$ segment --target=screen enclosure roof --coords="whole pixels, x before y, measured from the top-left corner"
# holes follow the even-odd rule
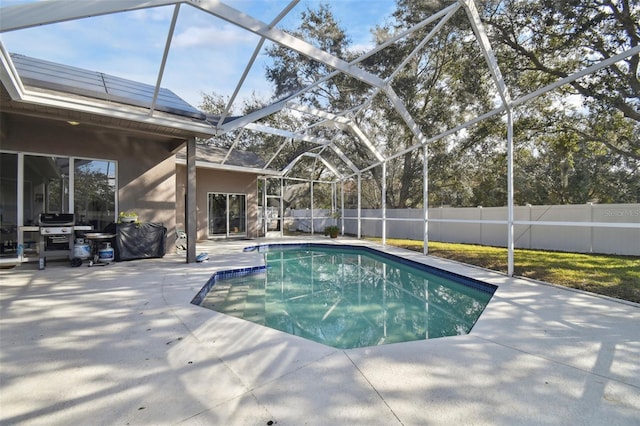
[[[227,138],[223,148],[229,152],[241,149],[243,136],[248,132],[264,137],[280,138],[282,147],[265,158],[260,167],[268,174],[290,175],[296,173],[298,163],[310,164],[312,168],[321,167],[328,179],[336,181],[355,176],[434,141],[454,134],[487,118],[504,114],[515,106],[638,52],[640,46],[516,99],[512,99],[473,0],[462,0],[445,3],[441,10],[410,27],[399,30],[377,45],[367,45],[355,58],[343,59],[280,28],[280,24],[289,26],[304,6],[299,0],[254,3],[276,5],[279,10],[260,8],[246,9],[247,1],[177,0],[51,0],[42,2],[25,0],[24,4],[1,7],[0,14],[1,81],[12,101],[74,110],[107,116],[122,116],[122,105],[136,106],[137,110],[129,115],[130,120],[179,128],[183,135],[213,140]],[[475,36],[475,42],[484,60],[476,66],[486,69],[495,90],[494,107],[483,114],[427,138],[423,132],[430,124],[416,122],[393,86],[394,78],[454,16],[467,20]],[[36,34],[43,39],[38,42],[50,50],[65,48],[56,44],[56,35],[47,40],[47,31],[53,28],[68,31],[72,37],[81,37],[74,23],[113,17],[120,23],[126,17],[157,11],[166,21],[165,30],[140,33],[144,48],[137,57],[155,56],[156,67],[148,81],[138,82],[135,63],[127,64],[120,73],[93,67],[81,67],[43,59],[12,49],[23,38]],[[278,98],[272,97],[244,115],[237,113],[243,94],[265,89],[264,50],[274,46],[303,55],[328,70],[325,75]],[[414,143],[401,151],[390,152],[367,123],[372,118],[373,99],[382,96]],[[229,85],[224,108],[216,115],[203,112],[179,96],[181,90],[207,92],[208,87],[194,87],[199,74],[206,74],[204,81],[213,82],[222,79],[224,71],[229,73],[236,79]],[[341,110],[308,102],[304,96],[333,78],[345,78],[365,88],[361,97]],[[391,72],[379,76],[367,62],[375,60],[377,53],[409,38],[415,38],[415,49]],[[172,61],[190,40],[219,44],[224,60],[215,59],[218,68],[203,70],[207,53],[193,53],[193,62]],[[356,27],[356,15],[364,13],[362,7],[349,7],[350,0],[334,4],[345,9],[343,27]],[[295,118],[295,125],[277,126],[271,118],[284,112]],[[281,149],[288,144],[295,145],[295,155],[282,162]],[[243,39],[245,49],[231,49],[231,39]],[[77,96],[102,102],[78,101]],[[120,47],[124,55],[129,48],[125,42]],[[233,156],[226,154],[220,161],[223,163]],[[113,36],[117,28],[106,26]],[[100,49],[86,49],[87,55]],[[371,2],[369,9],[382,3]],[[174,77],[169,84],[170,69]],[[361,149],[345,149],[356,145]]]

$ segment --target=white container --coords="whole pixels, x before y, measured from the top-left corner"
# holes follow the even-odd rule
[[[114,250],[111,246],[110,243],[105,243],[105,247],[101,248],[98,252],[98,261],[102,263],[109,263],[113,261],[114,259]]]
[[[74,243],[73,253],[73,257],[76,258],[84,259],[88,259],[91,257],[91,253],[90,246],[87,244],[80,244],[76,243],[75,245]]]

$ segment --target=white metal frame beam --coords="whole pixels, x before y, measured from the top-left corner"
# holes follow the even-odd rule
[[[176,4],[174,7],[174,10],[168,33],[162,58],[160,67],[157,78],[151,105],[149,109],[149,115],[152,115],[155,108],[158,96],[160,89],[166,63],[168,57],[173,36],[179,13],[180,8],[180,4]]]
[[[344,130],[346,130],[353,135],[359,140],[364,143],[367,148],[372,152],[378,161],[383,161],[384,157],[377,149],[375,146],[364,133],[355,123],[352,119],[304,105],[296,104],[290,102],[286,104],[288,108],[296,111],[319,117],[332,122],[338,127]]]
[[[284,108],[287,100],[281,100],[265,107],[223,124],[219,124],[217,127],[216,134],[220,135],[239,128],[244,127],[249,124],[268,116],[278,112]]]
[[[270,165],[280,153],[283,149],[292,139],[286,139],[284,143],[282,143],[275,153],[272,156],[262,169],[267,169]]]
[[[342,116],[305,105],[300,104],[289,101],[286,105],[288,109],[315,116],[323,119],[328,122],[333,122],[341,124],[349,124],[351,120]]]
[[[514,229],[514,177],[513,179],[514,165],[513,112],[510,94],[507,87],[500,70],[498,62],[486,33],[475,4],[473,0],[459,0],[465,9],[474,32],[479,46],[482,51],[507,115],[507,190],[508,226],[507,224],[508,275],[513,277],[514,271],[514,252],[515,248]]]
[[[283,177],[290,172],[295,165],[304,157],[314,158],[315,161],[320,160],[338,179],[336,180],[342,179],[343,175],[330,163],[318,153],[305,152],[300,154],[296,157],[282,170],[281,174]]]
[[[496,58],[485,30],[479,14],[475,5],[474,0],[458,0],[464,7],[477,39],[478,44],[482,51],[499,94],[504,105],[509,108],[511,101],[508,89],[505,83]]]
[[[364,143],[367,148],[371,151],[378,161],[384,161],[385,158],[370,140],[360,128],[351,120],[347,126],[351,133],[357,137],[360,141]]]
[[[229,157],[230,157],[231,153],[235,148],[241,139],[242,136],[245,130],[243,127],[242,129],[240,129],[233,142],[231,146],[227,151],[227,152],[221,163],[221,164],[225,164]]]
[[[12,61],[9,54],[1,40],[0,41],[0,60],[1,64],[0,69],[0,80],[12,99],[19,100],[23,98],[25,93],[25,89]]]
[[[454,15],[461,6],[458,2],[443,10],[441,13],[434,15],[422,22],[432,22],[441,17],[440,21],[436,25],[418,45],[398,66],[389,76],[386,80],[388,84],[385,90],[385,93],[391,102],[395,110],[398,112],[420,144],[424,144],[425,137],[417,124],[400,99],[392,88],[391,83],[397,74],[409,63],[411,59],[417,55],[427,42],[435,36],[449,19]],[[371,101],[381,89],[376,89],[367,101]],[[358,108],[358,112],[362,111],[370,102],[365,102],[365,104]]]
[[[348,64],[355,65],[370,57],[402,39],[409,36],[420,29],[433,22],[443,17],[451,14],[459,9],[460,4],[455,3],[434,14],[414,26],[391,37],[389,39],[365,53]],[[293,99],[304,93],[305,93],[322,83],[340,74],[339,69],[290,95],[287,99]],[[365,106],[370,103],[373,98],[382,88],[377,88],[369,97],[360,108],[352,108],[355,110],[361,109]]]
[[[359,173],[359,170],[355,165],[344,153],[340,148],[333,143],[332,142],[329,146],[343,162],[345,162],[350,169],[356,173]]]
[[[323,146],[330,146],[331,148],[338,156],[353,172],[358,172],[357,168],[339,148],[329,140],[298,133],[276,128],[261,125],[254,123],[249,123],[243,128],[250,130],[283,137],[289,140],[299,140],[314,143]],[[281,145],[273,156],[269,160],[265,166],[265,168],[270,165],[286,144],[286,142]],[[326,161],[324,157],[322,161]]]
[[[38,2],[3,8],[0,23],[0,32],[4,32],[68,21],[115,13],[176,4],[185,1],[167,0],[78,0],[74,1],[64,0],[51,0],[44,2]]]
[[[320,145],[327,145],[332,142],[329,140],[295,132],[258,124],[254,122],[248,124],[243,127],[245,129],[278,136],[314,143]]]
[[[266,38],[262,37],[258,43],[241,76],[232,95],[226,105],[225,109],[221,115],[220,123],[224,122],[240,90],[244,84],[245,80],[264,44]],[[300,0],[292,0],[271,22],[269,25],[271,29],[279,22],[298,4]]]

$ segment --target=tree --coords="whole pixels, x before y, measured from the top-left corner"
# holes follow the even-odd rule
[[[286,47],[277,44],[267,49],[267,53],[273,60],[273,65],[266,67],[266,78],[274,84],[276,98],[286,97],[299,90],[314,83],[333,71],[330,67]],[[348,61],[354,59],[357,53],[349,49],[350,41],[345,32],[338,24],[328,4],[319,4],[317,11],[309,7],[301,13],[299,26],[295,29],[288,31],[294,36],[304,40],[321,49],[333,55]],[[367,88],[366,84],[343,74],[340,74],[308,91],[299,97],[299,101],[318,108],[340,111],[353,107],[363,100],[362,95]]]
[[[393,78],[392,86],[426,137],[435,136],[491,109],[493,95],[487,68],[477,65],[483,62],[482,54],[474,40],[472,30],[464,14],[455,14]],[[473,197],[473,170],[462,166],[473,162],[460,147],[469,145],[466,141],[476,139],[476,131],[483,132],[481,128],[474,128],[454,139],[440,140],[428,145],[430,156],[429,165],[431,181],[429,187],[431,204],[440,205],[444,204],[467,205]],[[416,207],[422,205],[422,154],[420,150],[407,152],[398,163],[397,179],[398,207]],[[377,28],[375,32],[379,44],[395,33],[420,22],[443,8],[450,2],[444,1],[422,1],[400,0],[393,15],[393,23]],[[433,28],[434,23],[401,40],[371,58],[373,68],[378,74],[389,75],[408,57]],[[409,132],[400,116],[388,108],[385,116],[395,125],[388,127],[386,151],[391,153],[416,145],[415,136]],[[497,147],[486,146],[489,156]],[[404,200],[412,200],[414,204],[409,204]]]
[[[638,62],[637,54],[607,68],[540,96],[515,109],[515,201],[519,204],[606,202],[637,201],[640,195],[639,185],[640,141]],[[483,17],[512,97],[516,98],[639,44],[639,12],[637,0],[541,0],[483,0]],[[484,59],[466,15],[459,11],[414,56],[410,56],[436,23],[430,24],[357,64],[389,82],[426,137],[435,136],[494,108],[497,96]],[[429,201],[430,205],[497,206],[506,204],[506,127],[501,117],[493,117],[449,137],[429,143]],[[422,203],[422,150],[410,150],[418,141],[382,91],[352,118],[384,156],[405,152],[387,162],[387,208],[421,207]],[[320,80],[333,71],[330,67],[276,44],[267,51],[273,62],[265,71],[275,90],[275,99],[283,99]],[[358,56],[344,30],[336,22],[328,5],[320,5],[316,10],[306,9],[292,34],[349,62]],[[374,90],[362,82],[341,74],[317,84],[295,97],[295,102],[340,114],[361,105]],[[262,123],[294,131],[313,125],[314,136],[333,141],[361,170],[378,161],[369,148],[346,130],[320,124],[320,119],[282,111],[264,119]],[[237,132],[233,144],[269,157],[278,152],[271,165],[280,169],[306,150],[318,153],[346,172],[350,170],[327,148],[307,142],[285,141],[279,136]],[[446,7],[451,1],[425,0],[399,0],[391,21],[371,30],[377,44]],[[380,207],[381,167],[373,167],[363,177],[363,203],[372,207]],[[327,171],[314,159],[300,160],[295,171],[313,179]],[[254,99],[244,105],[245,112],[259,108],[264,102]]]
[[[285,98],[305,87],[309,86],[331,73],[333,69],[300,53],[279,45],[274,45],[266,50],[273,62],[266,70],[266,77],[274,85],[274,100]],[[306,41],[313,45],[347,61],[354,59],[358,53],[349,49],[350,41],[345,32],[338,24],[328,4],[320,4],[316,10],[308,8],[301,13],[298,27],[287,32]],[[316,85],[295,98],[296,102],[322,110],[340,113],[363,102],[364,96],[370,88],[364,83],[343,74],[334,77]],[[357,157],[366,159],[359,166],[368,165],[373,160],[363,146],[353,142],[346,131],[318,125],[314,130],[314,136],[331,140],[350,156],[355,152]],[[279,157],[285,160],[283,166],[287,164],[301,153],[313,148],[317,148],[314,152],[324,151],[324,156],[330,155],[330,150],[320,148],[309,142],[291,141],[289,150],[282,150]],[[284,120],[294,125],[290,130],[295,131],[319,121],[310,117],[299,117],[290,115]],[[324,165],[311,160],[303,160],[299,164],[313,166],[314,173],[306,177],[318,178],[326,172]],[[346,166],[337,160],[335,164],[339,170],[347,171]],[[279,116],[285,117],[286,113],[280,111]]]
[[[640,41],[640,6],[637,0],[490,0],[485,3],[486,21],[496,42],[501,62],[505,64],[506,76],[511,86],[524,93],[597,63],[638,45]],[[583,97],[584,114],[603,124],[597,128],[586,126],[577,127],[584,138],[601,142],[610,149],[629,157],[640,159],[640,140],[637,136],[640,119],[640,90],[639,55],[633,55],[590,76],[570,83],[570,89]],[[636,137],[619,136],[615,130],[619,124],[618,113],[634,123]]]

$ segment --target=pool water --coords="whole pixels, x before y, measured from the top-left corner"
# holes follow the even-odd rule
[[[469,332],[489,301],[497,287],[442,271],[367,248],[307,244],[290,247],[283,245],[259,247],[264,254],[267,267],[260,272],[228,278],[217,279],[198,305],[334,347],[347,349],[465,334]]]

